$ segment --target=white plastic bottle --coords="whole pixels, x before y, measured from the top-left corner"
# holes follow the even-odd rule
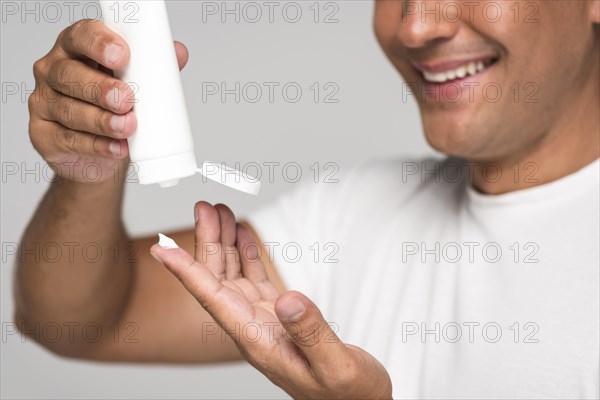
[[[138,1],[128,1],[104,0],[100,2],[104,23],[111,29],[123,37],[130,47],[131,57],[128,66],[122,71],[115,71],[116,77],[129,84],[135,93],[134,111],[136,115],[138,124],[137,130],[128,141],[131,160],[137,172],[140,184],[150,184],[157,183],[162,187],[177,185],[179,179],[195,174],[197,166],[193,142],[178,65],[168,18],[165,1],[154,0]]]
[[[194,152],[193,138],[189,122],[185,99],[165,1],[161,0],[144,0],[140,1],[120,0],[99,0],[104,23],[112,30],[122,36],[129,46],[131,55],[129,63],[123,71],[115,71],[115,76],[131,86],[135,93],[135,101],[133,110],[137,119],[137,130],[128,140],[131,160],[137,171],[140,184],[159,184],[162,188],[176,185],[180,179],[200,172],[207,178],[248,193],[257,194],[260,188],[260,182],[235,170],[213,163],[204,163],[202,168],[198,168]]]

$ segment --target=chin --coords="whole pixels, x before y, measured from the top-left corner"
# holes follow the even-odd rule
[[[491,129],[494,124],[489,121],[485,123],[471,113],[448,112],[436,110],[432,112],[423,112],[422,117],[422,123],[425,137],[430,146],[437,151],[447,155],[472,160],[488,160],[501,157],[501,153],[505,150],[501,139],[503,135],[500,130]]]
[[[437,151],[451,156],[462,157],[471,157],[474,151],[474,141],[473,132],[464,125],[455,120],[446,118],[426,118],[422,120],[425,137],[430,146]]]

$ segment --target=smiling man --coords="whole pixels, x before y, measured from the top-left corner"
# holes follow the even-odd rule
[[[51,186],[24,235],[22,248],[48,242],[92,241],[107,249],[119,240],[124,249],[137,248],[133,262],[110,258],[94,263],[76,257],[58,265],[22,256],[17,272],[16,317],[24,332],[34,323],[79,321],[126,328],[128,320],[140,327],[136,346],[104,338],[92,344],[65,334],[60,341],[41,343],[59,355],[107,361],[201,363],[245,359],[294,398],[451,398],[597,398],[599,394],[599,305],[600,1],[384,1],[375,2],[374,31],[383,50],[400,73],[419,104],[425,134],[432,147],[450,156],[445,160],[373,160],[354,167],[338,185],[303,185],[239,223],[227,206],[198,202],[194,209],[195,229],[170,234],[179,246],[154,244],[156,238],[129,239],[120,218],[123,182],[114,183],[110,168],[116,159],[124,171],[128,161],[127,139],[137,127],[130,105],[89,98],[65,83],[76,82],[130,90],[109,73],[126,65],[130,54],[124,40],[97,21],[80,21],[62,32],[54,48],[34,65],[38,92],[51,91],[59,101],[30,100],[30,136],[35,147],[55,168],[59,177]],[[334,245],[335,255],[297,263],[260,244]],[[82,166],[91,161],[105,165],[106,180],[92,185],[78,178],[77,168],[66,174],[67,162]],[[187,61],[187,49],[175,43],[181,68]]]

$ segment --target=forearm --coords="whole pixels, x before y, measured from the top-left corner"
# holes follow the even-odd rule
[[[104,327],[113,324],[126,303],[130,285],[132,281],[132,264],[137,257],[124,228],[121,217],[123,190],[123,178],[118,183],[111,179],[98,184],[77,183],[58,178],[51,186],[38,207],[21,241],[16,273],[16,319],[19,324],[33,325],[56,324],[67,329],[69,323],[76,322],[82,324],[92,322]],[[49,346],[61,352],[65,352],[64,343],[60,341]],[[69,343],[71,349],[77,348],[78,343]]]

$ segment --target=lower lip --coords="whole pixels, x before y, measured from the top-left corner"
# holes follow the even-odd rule
[[[466,101],[473,101],[474,94],[478,91],[484,90],[481,80],[482,76],[490,70],[497,63],[495,62],[486,67],[482,70],[473,75],[468,75],[463,78],[455,79],[454,80],[441,83],[430,82],[424,79],[424,78],[421,72],[421,78],[424,82],[423,93],[425,97],[441,102],[452,103],[460,103]],[[457,93],[459,89],[461,93]]]

